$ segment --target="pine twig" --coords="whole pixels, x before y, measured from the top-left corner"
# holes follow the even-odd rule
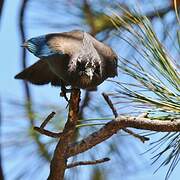
[[[102,93],[103,96],[105,100],[111,109],[116,119],[118,116],[118,114],[112,102],[109,97],[106,93]],[[135,133],[132,131],[128,129],[124,128],[122,130],[131,135],[135,137],[136,138],[138,138],[141,142],[145,143],[144,142],[149,140],[149,138],[144,136],[140,136],[139,134]]]
[[[92,161],[80,161],[73,163],[67,165],[68,170],[69,168],[73,168],[78,166],[87,165],[94,165],[106,162],[110,160],[110,158],[106,158],[108,157],[105,158]]]
[[[54,117],[55,113],[56,112],[51,112],[43,122],[40,126],[40,127],[42,130],[53,117]]]
[[[54,138],[60,138],[63,133],[61,132],[57,133],[53,132],[43,129],[42,129],[38,127],[34,127],[34,131],[35,130],[40,133],[47,136]]]
[[[102,95],[104,98],[106,102],[109,106],[112,111],[115,118],[118,117],[118,114],[114,106],[113,105],[113,104],[109,97],[106,93],[102,93]]]
[[[62,134],[62,132],[57,133],[49,131],[49,130],[44,129],[48,122],[54,117],[55,113],[56,112],[51,112],[47,117],[42,123],[40,126],[41,127],[34,127],[34,131],[35,130],[40,133],[47,136],[55,138],[60,138],[60,137]]]

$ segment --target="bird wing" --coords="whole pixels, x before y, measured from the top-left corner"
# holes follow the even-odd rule
[[[41,59],[29,67],[25,69],[21,72],[15,76],[15,79],[21,79],[26,80],[32,83],[32,84],[41,85],[47,84],[50,83],[55,86],[59,86],[61,85],[61,81],[58,76],[57,76],[53,73],[52,72],[49,68],[48,64],[47,64],[46,60],[42,59]]]
[[[106,72],[108,77],[114,77],[118,75],[117,68],[118,64],[118,60],[117,56],[113,51],[111,57],[105,57],[104,60]]]
[[[95,48],[101,57],[102,61],[101,62],[103,67],[102,68],[104,69],[104,73],[103,73],[106,78],[109,77],[113,77],[118,75],[117,70],[118,58],[116,54],[112,49],[112,48],[105,44],[95,39],[94,37],[90,36],[91,40],[92,41]]]
[[[48,34],[32,38],[25,42],[23,46],[25,47],[32,53],[36,56],[40,58],[49,57],[55,55],[64,55],[66,54],[71,56],[78,52],[81,47],[81,42],[83,34],[81,31],[70,31],[72,32],[56,33]]]
[[[76,66],[78,59],[81,55],[81,52],[83,44],[83,38],[84,32],[77,30],[75,30],[73,31],[61,33],[55,33],[46,35],[46,38],[48,46],[51,50],[52,48],[54,52],[61,52],[61,53],[69,56],[68,72],[69,71],[71,72],[76,70]]]
[[[81,31],[76,30],[74,31],[66,32],[62,33],[58,33],[48,34],[46,35],[46,39],[48,47],[54,51],[55,52],[61,52],[63,54],[69,54],[67,55],[72,56],[78,52],[79,52],[82,46],[83,32]]]

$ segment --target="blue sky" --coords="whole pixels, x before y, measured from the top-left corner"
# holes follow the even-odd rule
[[[14,99],[23,100],[24,95],[23,93],[22,82],[14,79],[14,75],[20,71],[20,51],[21,51],[19,35],[17,23],[18,17],[18,11],[21,0],[6,0],[3,13],[1,20],[0,37],[1,46],[0,51],[1,56],[0,65],[0,78],[1,84],[0,91],[0,95],[3,101],[3,114],[5,118],[10,112],[11,114],[12,109],[4,103],[6,101],[9,99]],[[53,88],[49,85],[43,87],[39,87],[31,85],[31,88],[33,93],[33,97],[36,102],[42,102],[46,101],[51,102],[56,104],[60,103],[59,98],[59,91],[57,88]],[[150,165],[151,161],[149,161],[147,167],[147,171],[143,171],[142,173],[139,173],[134,176],[128,178],[128,180],[136,180],[134,179],[143,180],[163,180],[165,173],[168,169],[162,169],[157,173],[153,176],[153,171],[155,170],[155,166],[151,167]],[[44,29],[32,29],[30,26],[27,35],[29,37],[38,35],[46,33],[52,30],[50,28]],[[6,155],[5,149],[3,152],[5,162],[5,171],[7,172],[11,166],[12,160],[5,159]],[[178,167],[170,178],[173,180],[178,180],[179,176]],[[28,65],[34,62],[36,58],[28,53]],[[103,90],[103,85],[99,90],[98,94],[99,96],[102,88]],[[16,156],[15,156],[13,161],[17,161]],[[3,128],[7,128],[5,127],[6,122],[5,121]],[[16,170],[13,168],[11,173]],[[7,175],[7,180],[11,180],[8,177]],[[144,148],[147,148],[146,144]],[[148,159],[149,157],[145,157]],[[2,137],[5,138],[7,137]]]

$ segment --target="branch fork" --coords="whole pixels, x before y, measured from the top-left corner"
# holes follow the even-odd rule
[[[144,143],[144,142],[149,140],[149,138],[144,136],[140,136],[139,134],[135,133],[132,131],[126,128],[122,128],[123,131],[129,134],[138,139],[142,142]],[[112,111],[116,119],[118,116],[118,114],[112,102],[109,97],[106,93],[102,93],[102,95]],[[147,115],[147,113],[144,113],[139,116],[137,117],[146,117]]]
[[[85,138],[77,142],[74,142],[74,139],[76,131],[76,127],[79,117],[80,89],[73,89],[71,93],[69,108],[68,118],[64,128],[63,132],[57,133],[51,132],[44,129],[48,122],[54,117],[55,113],[53,112],[44,120],[40,127],[34,127],[34,129],[42,134],[55,138],[59,138],[59,141],[55,149],[52,160],[50,166],[50,172],[48,180],[63,180],[64,178],[65,170],[75,167],[83,165],[93,165],[106,162],[110,160],[109,158],[105,158],[97,160],[91,161],[81,161],[75,162],[68,164],[67,161],[70,157],[77,155],[86,151],[103,142],[115,134],[121,129],[143,142],[149,140],[149,137],[141,136],[126,128],[129,127],[139,129],[155,131],[164,132],[180,132],[180,120],[173,121],[167,120],[162,121],[158,120],[152,120],[147,118],[147,114],[142,114],[136,117],[126,116],[119,116],[108,95],[104,93],[102,94],[107,103],[111,109],[115,117],[115,119],[107,123],[101,128],[89,135]]]
[[[52,112],[52,114],[51,112],[45,120],[44,120],[40,126],[41,127],[34,127],[34,131],[35,130],[40,133],[47,136],[54,138],[60,138],[62,134],[62,132],[57,133],[44,129],[45,127],[52,118],[54,117],[55,113],[56,112]]]

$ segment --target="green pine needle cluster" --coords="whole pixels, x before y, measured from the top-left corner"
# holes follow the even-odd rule
[[[117,17],[111,20],[117,29],[116,37],[123,39],[131,48],[134,48],[135,52],[132,59],[120,57],[119,69],[120,73],[119,80],[112,81],[117,84],[116,92],[111,94],[111,97],[116,101],[115,105],[121,107],[122,103],[126,103],[127,108],[129,106],[127,113],[128,114],[143,112],[148,112],[148,117],[153,120],[157,119],[160,120],[180,120],[180,71],[179,67],[158,39],[148,18],[137,13],[132,13],[124,9],[123,10],[128,19],[128,23],[123,16],[115,14],[113,15]],[[166,157],[160,165],[160,167],[167,165],[170,165],[166,177],[167,180],[176,166],[180,159],[180,133],[168,133],[153,144],[154,146],[151,150],[158,147],[154,152],[157,153],[153,158],[155,162],[161,158]],[[119,108],[123,114],[124,109]],[[126,81],[130,80],[130,83]]]

